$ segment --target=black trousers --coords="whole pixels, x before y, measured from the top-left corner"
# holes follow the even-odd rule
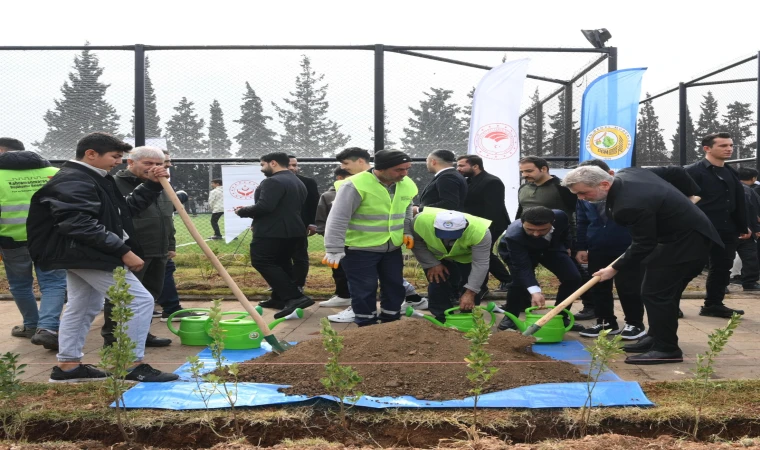
[[[751,285],[758,282],[760,279],[760,262],[758,259],[758,244],[754,238],[750,238],[751,239],[738,240],[737,248],[736,250],[742,262],[742,265],[740,278],[743,285]]]
[[[625,323],[643,328],[644,307],[641,298],[642,277],[640,267],[620,270],[614,279],[598,283],[592,287],[590,291],[598,323],[616,323],[617,319],[614,313],[613,282],[618,294],[625,317]],[[588,273],[592,274],[612,263],[619,255],[606,254],[598,251],[588,251]]]
[[[571,255],[571,259],[573,263],[576,267],[581,276],[581,285],[584,284],[591,279],[590,271],[585,268],[579,263],[577,261],[575,257],[577,252],[573,251]],[[594,299],[592,294],[588,290],[586,293],[582,294],[580,298],[583,309],[587,309],[594,308]]]
[[[301,287],[305,286],[306,280],[308,274],[309,268],[308,241],[308,237],[304,236],[296,245],[292,258],[293,272],[293,278],[296,284]]]
[[[303,241],[303,237],[289,238],[258,238],[254,237],[250,245],[251,264],[262,276],[272,289],[272,298],[284,302],[299,298],[303,295],[300,291],[294,277],[292,260],[295,253]]]
[[[214,236],[222,236],[218,223],[221,217],[223,216],[223,212],[220,212],[216,213],[212,213],[210,221],[214,234]]]
[[[709,268],[706,283],[706,291],[705,306],[722,305],[725,295],[725,288],[729,285],[730,279],[730,273],[736,253],[738,242],[738,237],[736,233],[728,233],[720,232],[720,237],[724,244],[725,248],[715,245],[712,246],[709,251]]]
[[[337,269],[332,269],[332,276],[336,287],[335,291],[335,295],[341,298],[351,298],[348,282],[346,275],[341,264]]]
[[[489,273],[495,277],[499,282],[504,283],[508,283],[512,282],[512,277],[504,264],[496,254],[492,251],[490,255],[489,266]]]
[[[560,303],[580,287],[581,280],[581,276],[576,266],[573,261],[567,253],[562,251],[547,251],[532,257],[533,271],[540,264],[555,275],[558,279],[560,283],[557,294],[555,305]],[[507,300],[505,310],[517,316],[527,308],[531,306],[531,295],[526,289],[530,286],[525,286],[515,277],[512,284],[507,292]],[[508,261],[509,270],[513,273],[518,269],[511,266],[511,261]]]
[[[428,286],[428,297],[429,305],[428,310],[433,314],[435,318],[441,322],[445,322],[445,310],[455,307],[451,299],[458,299],[464,292],[471,270],[471,265],[443,259],[441,262],[449,273],[444,282],[430,282]],[[480,288],[480,292],[475,297],[475,304],[479,305],[488,281],[486,276]],[[425,269],[426,275],[429,269]]]

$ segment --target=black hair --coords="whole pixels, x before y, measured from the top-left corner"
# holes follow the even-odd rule
[[[222,179],[213,179],[212,178],[211,183],[220,185],[224,184],[222,182]]]
[[[289,163],[290,156],[283,152],[274,152],[261,156],[260,161],[269,163],[273,161],[277,162],[281,167],[286,168],[288,167]]]
[[[6,137],[2,137],[0,140],[0,147],[4,147],[11,151],[21,151],[25,150],[24,144],[20,140]]]
[[[719,132],[717,133],[712,133],[707,135],[702,139],[701,143],[703,147],[712,147],[716,138],[730,139],[732,137],[730,133],[726,132]]]
[[[535,165],[537,169],[541,170],[544,167],[549,168],[548,162],[544,159],[536,156],[526,156],[519,159],[519,164],[526,164],[531,163]]]
[[[481,171],[484,170],[483,160],[480,156],[476,155],[462,155],[457,158],[457,161],[464,159],[465,159],[470,166],[474,166],[477,165]]]
[[[452,151],[441,149],[432,151],[430,155],[444,162],[453,164],[456,160],[456,155]]]
[[[297,157],[295,155],[289,154],[286,156],[290,159],[291,158],[297,159]]]
[[[758,170],[750,168],[743,168],[743,167],[738,169],[738,175],[740,180],[745,181],[749,181],[753,179],[754,178],[758,177]]]
[[[578,167],[585,166],[596,166],[608,173],[611,170],[607,163],[606,164],[603,160],[595,159],[592,159],[581,162]]]
[[[555,213],[551,209],[541,206],[537,206],[535,207],[527,208],[522,213],[520,218],[523,223],[529,223],[535,225],[541,225],[553,223],[555,219]]]
[[[347,170],[340,167],[337,167],[334,171],[334,176],[337,177],[347,177],[351,176],[351,173]]]
[[[117,137],[104,132],[94,132],[86,135],[78,141],[76,149],[76,159],[79,160],[83,159],[87,150],[93,150],[101,155],[111,152],[128,152],[133,148],[130,144],[123,141]]]
[[[361,158],[365,160],[365,162],[369,163],[371,158],[369,151],[363,149],[358,147],[351,147],[343,150],[336,155],[336,160],[340,162],[347,159],[354,161]]]

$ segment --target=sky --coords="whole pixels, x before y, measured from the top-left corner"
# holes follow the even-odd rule
[[[85,0],[65,2],[44,0],[32,2],[8,2],[3,7],[4,21],[1,45],[81,45],[87,40],[93,45],[127,45],[138,43],[153,45],[292,44],[319,45],[356,44],[542,47],[591,47],[579,30],[606,27],[613,37],[606,45],[618,47],[618,68],[649,67],[643,82],[643,92],[656,93],[760,50],[760,35],[754,26],[742,26],[737,19],[750,12],[750,1],[726,0],[717,3],[698,0],[689,3],[645,0],[625,2],[587,0],[565,1],[495,1],[471,0],[466,2],[391,0],[368,2],[328,0],[315,1],[152,1],[136,0],[122,3]],[[371,71],[356,73],[356,85],[371,90]],[[355,106],[358,114],[371,114],[371,104],[362,103]],[[242,80],[235,80],[235,97],[242,97]],[[120,113],[126,115],[131,106],[125,97]],[[170,105],[167,101],[161,120],[168,118]],[[55,92],[65,79],[57,74]],[[161,79],[161,70],[158,66],[152,76]],[[125,59],[123,76],[130,76]],[[239,105],[229,105],[229,116]],[[283,89],[271,93],[274,98],[282,94]],[[175,65],[170,69],[175,72],[183,68]],[[399,131],[403,124],[391,124]],[[751,95],[743,94],[750,101],[755,102]],[[461,60],[468,55],[456,54]],[[456,93],[461,98],[466,92]]]

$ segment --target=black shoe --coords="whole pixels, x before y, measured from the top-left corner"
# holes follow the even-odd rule
[[[704,316],[724,318],[731,318],[734,313],[741,315],[744,315],[744,311],[742,310],[733,309],[729,308],[724,305],[713,305],[709,306],[705,306],[701,307],[699,314],[700,316]]]
[[[163,372],[153,368],[149,365],[144,363],[138,365],[132,370],[128,372],[125,378],[126,380],[142,382],[165,382],[177,380],[180,376],[173,373]]]
[[[272,299],[274,298],[269,298],[268,300],[262,301],[258,303],[258,306],[261,306],[262,308],[281,309],[285,308],[285,305],[283,301]]]
[[[677,316],[680,320],[680,318],[684,318],[684,314],[683,312],[679,307],[678,311],[678,315]]]
[[[583,308],[582,310],[577,313],[574,314],[575,320],[589,320],[594,319],[596,318],[595,311],[593,308]]]
[[[36,328],[27,328],[22,325],[18,326],[15,326],[12,328],[11,335],[17,337],[29,338],[33,337],[36,332]]]
[[[505,316],[497,326],[498,330],[504,331],[507,330],[511,330],[518,331],[518,329],[516,325],[510,318]]]
[[[655,339],[651,336],[645,336],[638,341],[638,342],[630,344],[624,345],[622,348],[624,352],[631,353],[644,353],[650,351],[655,343]]]
[[[666,352],[654,350],[651,350],[641,354],[627,357],[624,362],[627,364],[644,365],[652,365],[672,363],[679,363],[683,362],[683,354],[681,350]]]
[[[52,383],[71,383],[76,382],[99,381],[105,380],[109,375],[108,373],[97,369],[91,365],[80,364],[78,367],[71,371],[64,371],[57,366],[53,368],[49,380]]]
[[[579,336],[594,338],[598,337],[603,330],[610,330],[609,335],[619,334],[619,328],[617,322],[612,323],[602,322],[603,323],[598,323],[592,327],[586,328],[580,331]],[[612,333],[616,331],[618,333]]]
[[[732,277],[729,282],[731,284],[741,285],[742,283],[741,279],[738,277]]]
[[[35,345],[42,345],[45,349],[52,350],[59,350],[58,339],[58,335],[49,331],[44,329],[38,328],[35,334],[31,339],[31,343]]]
[[[146,339],[145,347],[162,347],[169,346],[172,342],[172,340],[167,338],[161,338],[156,336],[149,333]]]
[[[162,317],[162,311],[154,310],[153,314],[152,315],[153,318],[158,318]]]
[[[274,317],[276,319],[287,316],[294,312],[298,308],[304,309],[316,303],[311,298],[306,296],[301,297],[287,302],[285,308],[275,314]]]
[[[507,292],[510,287],[511,287],[512,283],[513,282],[501,282],[499,285],[498,289],[495,289],[494,292]]]
[[[743,291],[760,291],[760,284],[756,283],[753,283],[749,284],[744,284],[742,285],[743,289]]]
[[[729,288],[726,286],[724,290],[724,294],[730,294]]]
[[[622,331],[619,333],[622,340],[635,340],[646,336],[646,331],[643,326],[639,327],[640,326],[634,325],[626,324]]]
[[[570,331],[577,332],[583,331],[586,328],[582,325],[577,323],[574,323],[572,327],[571,326]],[[565,324],[565,327],[567,327],[567,324]]]

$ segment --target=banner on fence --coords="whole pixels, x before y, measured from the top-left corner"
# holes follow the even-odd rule
[[[236,215],[234,211],[235,207],[242,206],[249,206],[254,204],[254,193],[259,184],[264,180],[265,176],[256,166],[250,165],[239,165],[235,166],[222,166],[222,172],[224,211],[224,222],[225,242],[229,243],[251,226],[251,218],[241,218]]]
[[[517,210],[517,191],[520,185],[519,166],[520,151],[519,132],[519,112],[529,59],[521,59],[501,64],[487,72],[476,88],[473,99],[468,150],[468,154],[478,154],[484,161],[484,169],[500,178],[505,186],[506,205],[511,217],[514,217]]]
[[[613,169],[622,169],[632,165],[642,78],[646,68],[635,68],[615,71],[601,76],[588,85],[583,95],[581,113],[580,142],[581,140],[580,162],[592,159],[604,160]]]

